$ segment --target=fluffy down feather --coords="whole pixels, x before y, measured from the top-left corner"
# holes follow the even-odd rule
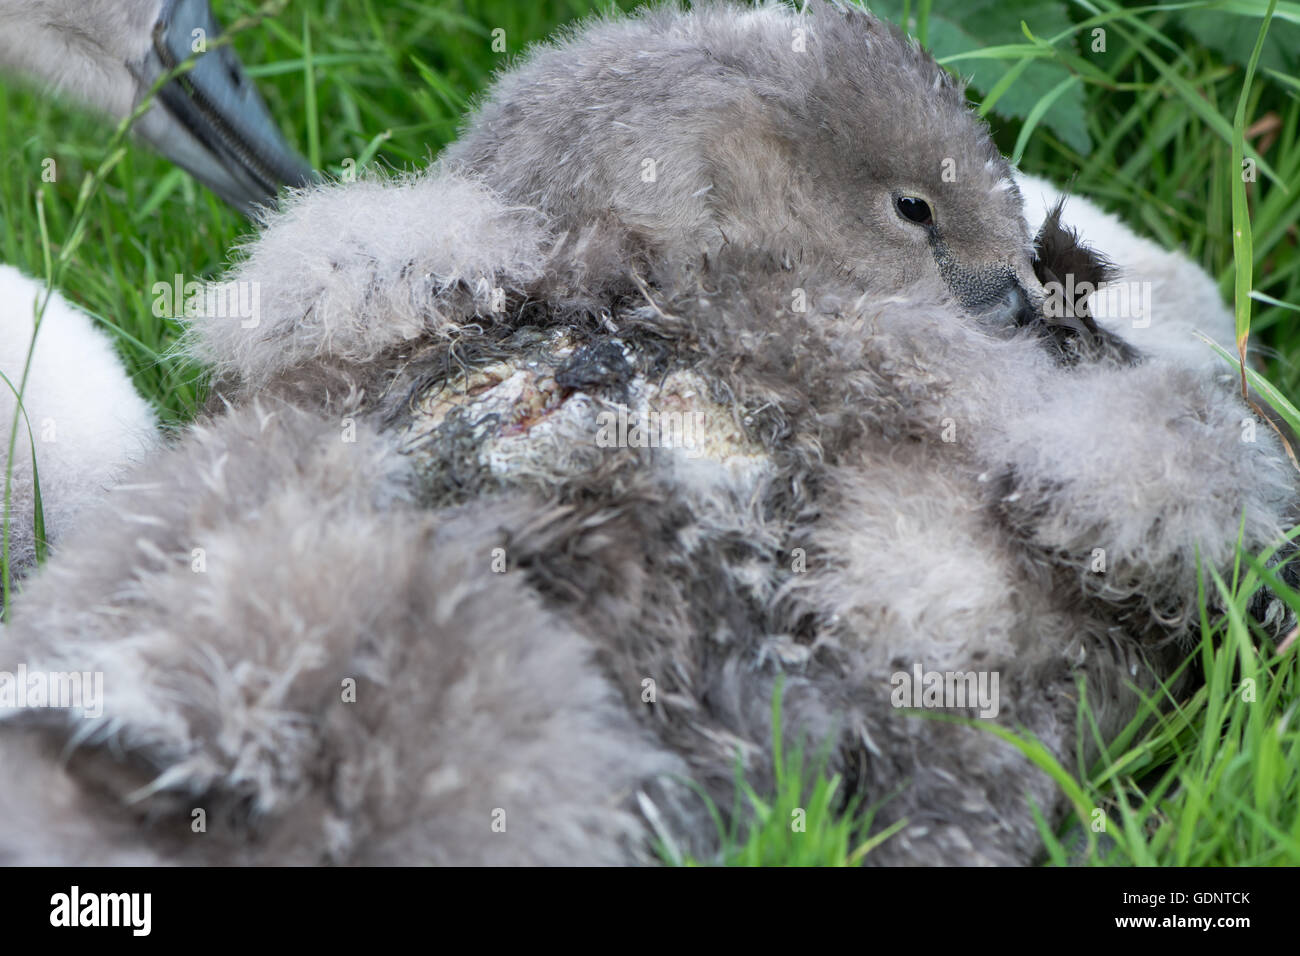
[[[637,731],[591,663],[591,646],[562,621],[546,613],[517,573],[492,573],[493,549],[520,514],[484,506],[436,515],[409,511],[401,502],[404,465],[386,441],[361,426],[351,441],[348,426],[285,407],[250,407],[196,429],[178,446],[134,474],[31,588],[0,645],[0,671],[103,673],[102,715],[64,709],[3,710],[0,859],[8,863],[238,862],[243,863],[610,863],[634,860],[644,853],[641,826],[625,807],[639,784],[677,764]],[[206,812],[206,832],[192,829],[197,808]]]
[[[1065,808],[1052,783],[986,730],[913,717],[892,706],[891,675],[915,667],[999,674],[998,723],[1027,729],[1072,766],[1080,678],[1105,735],[1134,714],[1139,691],[1170,675],[1196,596],[1196,557],[1224,568],[1245,515],[1245,547],[1266,548],[1294,521],[1295,477],[1266,427],[1246,441],[1247,406],[1185,342],[1186,326],[1221,323],[1220,302],[1159,303],[1136,364],[1113,349],[1064,361],[1044,329],[1025,213],[1008,168],[935,66],[860,12],[714,7],[592,27],[506,76],[450,157],[419,179],[308,191],[251,246],[233,281],[263,283],[264,325],[250,330],[197,322],[192,346],[220,368],[236,401],[260,390],[264,404],[219,417],[120,492],[25,596],[4,661],[103,669],[117,684],[98,722],[32,711],[10,718],[0,744],[34,765],[19,781],[55,774],[42,755],[79,743],[56,792],[84,802],[43,805],[18,781],[3,791],[20,818],[81,835],[98,852],[137,823],[161,859],[191,859],[167,839],[200,794],[222,823],[209,860],[615,861],[636,853],[636,805],[676,840],[707,854],[716,836],[700,805],[662,779],[682,768],[727,807],[737,758],[760,792],[770,780],[770,699],[781,685],[788,738],[830,746],[831,766],[902,831],[870,857],[878,863],[1029,863],[1039,851],[1030,800],[1055,821]],[[826,165],[803,163],[803,144],[710,155],[725,190],[698,194],[706,129],[744,111],[694,112],[663,159],[665,190],[582,193],[584,175],[621,175],[546,138],[556,117],[593,106],[557,83],[562,63],[605,72],[611,99],[656,85],[665,63],[696,63],[707,53],[747,108],[772,107],[759,128],[779,129],[803,94],[843,118],[842,135],[875,143],[883,160],[865,179],[837,162],[871,150],[818,150]],[[938,194],[953,217],[947,241],[927,244],[872,206],[846,246],[845,195],[879,196],[906,156],[920,180],[948,154],[977,161],[974,174]],[[603,447],[598,416],[619,406],[702,415],[704,447]],[[525,846],[440,828],[441,820],[477,820],[521,779],[547,814]],[[418,700],[338,702],[338,681],[355,673],[383,687],[419,680]],[[971,276],[1009,283],[1016,318],[971,307]],[[1172,290],[1207,282],[1187,260],[1133,257]],[[537,138],[527,160],[555,178],[515,175],[501,122]],[[1085,216],[1084,236],[1106,250],[1143,244],[1111,219]],[[671,102],[618,114],[633,146],[659,129]],[[122,828],[89,837],[75,816],[107,800]],[[760,183],[786,175],[797,201],[772,221]],[[814,26],[815,60],[787,58],[790,28]],[[847,76],[905,97],[873,110]],[[859,57],[864,46],[880,56],[852,74],[821,67]],[[770,84],[789,79],[776,97],[745,99],[744,83]],[[4,830],[20,857],[39,837]],[[521,709],[520,685],[539,686],[536,709]],[[191,572],[192,548],[205,547],[207,572]],[[913,114],[939,117],[916,136]],[[348,415],[358,441],[339,441]]]
[[[21,382],[34,327],[34,316],[45,287],[10,267],[0,265],[0,370],[11,384],[0,384],[0,422],[4,423],[5,444],[15,413],[20,414],[14,457],[9,518],[10,552],[14,568],[28,567],[36,557],[34,522],[36,486],[31,463],[34,447],[47,540],[56,546],[86,508],[98,500],[126,469],[147,455],[158,441],[155,413],[135,390],[108,338],[85,315],[56,293],[49,299],[36,340],[23,402],[24,414],[18,413],[15,392]]]

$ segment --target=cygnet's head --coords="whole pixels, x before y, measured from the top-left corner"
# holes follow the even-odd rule
[[[220,29],[206,0],[0,0],[0,70],[29,78],[117,122],[130,114],[159,78],[219,37]],[[225,200],[247,212],[254,204],[271,202],[281,185],[305,183],[311,171],[283,139],[256,90],[229,45],[205,52],[190,71],[161,87],[149,111],[136,122],[135,132],[155,149],[197,177]]]
[[[565,229],[612,219],[655,254],[693,256],[728,242],[828,258],[873,291],[948,293],[971,313],[1017,322],[1041,295],[1019,192],[984,123],[969,110],[961,84],[895,28],[860,9],[820,3],[804,14],[782,4],[754,7],[708,2],[687,13],[671,6],[580,27],[555,44],[541,47],[499,78],[445,161],[477,173],[510,199],[538,206]]]

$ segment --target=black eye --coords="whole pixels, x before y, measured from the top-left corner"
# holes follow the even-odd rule
[[[896,201],[896,207],[900,216],[912,222],[924,225],[933,225],[933,217],[931,209],[927,202],[921,199],[913,197],[898,197]]]

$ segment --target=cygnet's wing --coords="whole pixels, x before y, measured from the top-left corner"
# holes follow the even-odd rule
[[[223,281],[211,287],[201,315],[191,317],[189,354],[252,394],[282,372],[315,361],[362,364],[374,361],[388,349],[426,334],[447,335],[464,325],[491,319],[507,295],[540,275],[550,237],[541,219],[529,209],[508,206],[478,182],[442,173],[436,168],[419,175],[319,187],[289,198],[244,251],[244,258]]]
[[[635,859],[645,845],[640,825],[627,808],[639,782],[677,767],[637,728],[592,664],[590,644],[543,609],[513,565],[503,530],[529,522],[527,502],[437,515],[401,506],[405,463],[372,431],[267,402],[198,428],[116,490],[60,557],[33,580],[0,644],[0,672],[23,667],[32,687],[49,675],[85,675],[84,696],[71,707],[28,706],[0,713],[0,755],[21,768],[0,780],[0,862],[131,862],[151,853],[173,862],[278,863],[613,863]],[[43,833],[68,835],[70,844],[54,855]],[[40,824],[37,834],[8,825],[14,819]],[[118,839],[129,825],[138,828],[132,844]]]

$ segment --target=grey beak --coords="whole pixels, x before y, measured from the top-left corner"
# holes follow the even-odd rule
[[[999,325],[1021,328],[1034,324],[1041,319],[1040,313],[1019,281],[1013,277],[1009,279],[1002,295],[990,309],[984,315]]]
[[[136,123],[136,133],[158,152],[180,165],[224,200],[249,215],[256,206],[272,204],[281,186],[306,184],[312,177],[311,169],[283,138],[257,91],[228,45],[200,55],[192,70],[163,85],[152,108]],[[209,43],[221,33],[207,0],[166,0],[153,31],[153,43],[149,55],[135,70],[145,92],[158,78],[192,56],[197,30]]]

